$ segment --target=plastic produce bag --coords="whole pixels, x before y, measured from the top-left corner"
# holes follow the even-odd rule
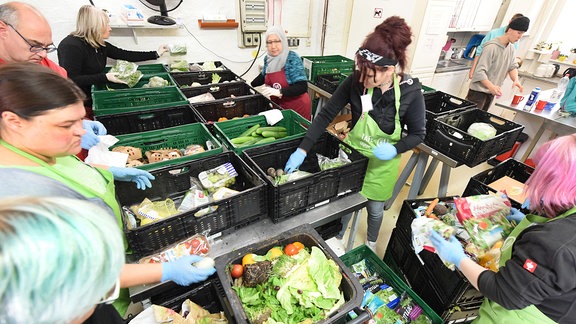
[[[337,157],[331,159],[327,157],[317,153],[318,163],[319,166],[322,171],[330,169],[335,168],[351,163],[351,161],[346,153],[341,149],[340,149]]]
[[[117,60],[115,65],[111,67],[109,73],[116,73],[118,78],[119,79],[126,82],[127,86],[131,88],[135,86],[139,82],[143,75],[141,71],[137,70],[138,66],[136,63],[126,61],[122,60]]]
[[[472,123],[469,127],[467,131],[469,134],[484,141],[492,138],[496,136],[497,131],[492,125],[487,123],[478,122],[476,123]]]
[[[229,187],[235,183],[235,178],[238,174],[231,163],[228,162],[215,168],[205,171],[199,173],[198,177],[203,187],[211,193],[215,192],[218,188],[223,187]]]
[[[143,85],[143,88],[156,88],[165,87],[169,85],[169,82],[161,77],[157,76],[154,76],[149,79],[149,82]]]
[[[167,47],[169,47],[170,55],[172,56],[183,55],[187,54],[187,48],[185,44],[171,44]]]
[[[210,251],[210,244],[205,234],[196,234],[187,239],[170,246],[161,252],[140,259],[138,263],[157,263],[173,261],[185,255],[195,255],[206,256]]]

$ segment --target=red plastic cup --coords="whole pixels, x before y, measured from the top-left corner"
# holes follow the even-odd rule
[[[536,105],[535,109],[538,110],[543,110],[544,108],[548,102],[545,100],[538,100],[536,104]]]

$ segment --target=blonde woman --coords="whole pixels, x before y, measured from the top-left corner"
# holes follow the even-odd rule
[[[109,82],[122,83],[114,74],[104,72],[106,66],[107,58],[124,60],[132,62],[155,60],[168,50],[167,45],[161,45],[157,51],[144,51],[146,52],[124,50],[111,44],[106,41],[110,36],[111,29],[107,13],[101,9],[90,5],[85,5],[80,8],[77,18],[76,30],[62,40],[58,47],[58,54],[59,64],[66,69],[70,78],[83,90],[87,97],[86,104],[88,117],[92,117],[91,86]]]

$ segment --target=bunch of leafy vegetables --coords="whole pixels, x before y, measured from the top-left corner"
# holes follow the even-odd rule
[[[121,60],[117,60],[115,65],[111,67],[109,73],[117,73],[117,78],[125,82],[131,88],[135,86],[139,82],[143,75],[141,71],[137,70],[138,65],[132,62]]]
[[[341,307],[345,302],[343,294],[339,289],[342,277],[339,267],[334,260],[328,259],[318,247],[313,246],[310,252],[306,249],[302,249],[294,256],[283,255],[273,260],[271,273],[267,281],[252,288],[248,287],[235,285],[233,288],[237,293],[251,322],[261,323],[265,321],[270,324],[282,323],[287,324],[295,324],[307,320],[315,322],[324,319],[333,311]]]

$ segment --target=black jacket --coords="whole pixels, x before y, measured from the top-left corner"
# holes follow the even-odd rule
[[[156,51],[150,51],[144,52],[123,50],[105,41],[105,47],[95,48],[90,45],[83,39],[79,37],[69,35],[60,42],[58,49],[58,53],[59,65],[66,69],[69,78],[72,80],[83,90],[87,97],[87,101],[86,106],[91,106],[91,86],[96,84],[101,85],[108,83],[104,70],[106,66],[107,58],[124,60],[134,62],[157,59],[158,55]]]
[[[553,320],[560,323],[574,323],[576,316],[576,214],[567,217],[542,224],[533,225],[527,228],[517,237],[513,247],[511,259],[506,262],[505,266],[500,268],[498,273],[483,271],[478,280],[479,290],[489,299],[508,309],[521,309],[533,304],[543,313]],[[523,266],[528,258],[537,264],[533,273],[529,272]]]
[[[356,75],[352,74],[343,81],[324,107],[319,107],[321,110],[309,129],[299,147],[308,152],[329,124],[345,105],[350,103],[352,118],[351,129],[355,126],[362,113],[361,97],[364,90],[363,85],[359,83]],[[420,84],[418,80],[404,73],[400,86],[401,93],[400,106],[400,120],[402,127],[406,126],[406,135],[395,145],[398,155],[415,147],[423,141],[426,133],[425,106]],[[394,89],[389,89],[383,94],[379,88],[375,88],[372,97],[373,110],[368,113],[375,120],[383,132],[390,134],[394,132],[396,111]]]

